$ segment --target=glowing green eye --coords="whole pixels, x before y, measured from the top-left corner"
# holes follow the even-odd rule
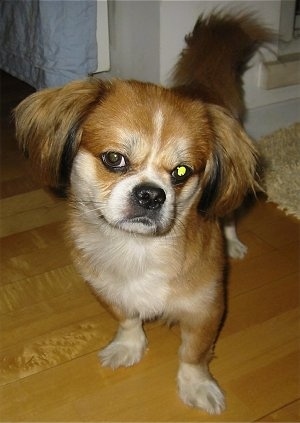
[[[184,166],[180,166],[176,168],[177,172],[177,175],[180,177],[184,177],[187,172],[187,168]]]
[[[185,182],[192,173],[192,169],[189,167],[185,165],[179,165],[173,170],[171,174],[172,178],[172,182],[175,184],[177,184]]]

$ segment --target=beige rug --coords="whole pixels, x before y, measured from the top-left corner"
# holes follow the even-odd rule
[[[266,192],[269,201],[277,204],[280,209],[286,212],[286,214],[293,215],[300,219],[300,123],[297,123],[287,128],[281,129],[271,134],[260,139],[257,144],[262,157],[263,167],[264,167],[263,186]]]

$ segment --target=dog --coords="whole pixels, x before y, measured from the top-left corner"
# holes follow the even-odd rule
[[[143,82],[115,80],[105,81],[94,78],[72,82],[62,87],[43,90],[28,97],[15,110],[16,134],[20,147],[31,161],[36,172],[46,185],[56,189],[66,189],[70,207],[68,231],[74,250],[74,263],[85,280],[119,320],[119,327],[113,341],[99,353],[102,364],[109,367],[130,366],[140,361],[147,345],[143,322],[157,317],[180,324],[182,338],[177,379],[179,395],[185,404],[203,409],[209,413],[221,413],[225,407],[224,393],[209,371],[209,364],[224,313],[224,269],[226,262],[222,230],[219,220],[237,208],[247,193],[257,190],[257,152],[241,124],[243,107],[240,76],[252,54],[267,37],[266,32],[249,16],[235,18],[219,14],[206,18],[200,17],[175,69],[173,89]]]

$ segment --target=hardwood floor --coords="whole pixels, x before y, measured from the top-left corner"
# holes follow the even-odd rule
[[[1,268],[0,301],[1,330],[0,357],[0,421],[150,421],[194,422],[199,421],[300,421],[299,310],[299,221],[286,216],[273,205],[260,200],[241,217],[238,226],[240,237],[250,248],[245,260],[231,262],[228,277],[228,314],[217,344],[211,369],[227,395],[227,410],[221,416],[213,417],[182,404],[176,393],[177,351],[180,343],[178,328],[166,328],[159,322],[147,324],[145,328],[149,341],[149,349],[141,363],[131,368],[114,371],[100,367],[97,353],[112,337],[117,323],[100,305],[73,268],[63,234],[63,227],[66,216],[65,200],[56,198],[42,189],[30,175],[29,165],[17,150],[9,115],[11,108],[32,91],[27,85],[2,73],[1,140]]]

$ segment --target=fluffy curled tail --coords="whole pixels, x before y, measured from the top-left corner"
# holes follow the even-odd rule
[[[265,28],[251,14],[246,14],[235,16],[217,13],[206,17],[200,16],[192,32],[185,37],[186,45],[173,71],[173,83],[175,88],[195,98],[199,97],[207,101],[226,107],[237,118],[242,120],[244,112],[243,87],[242,77],[252,56],[262,44],[272,41],[273,35],[271,31]]]

